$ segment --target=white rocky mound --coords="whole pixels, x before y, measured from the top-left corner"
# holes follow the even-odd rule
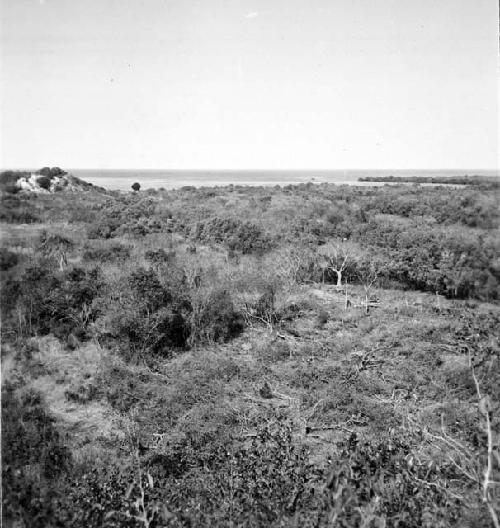
[[[45,176],[35,173],[30,173],[29,176],[21,177],[17,180],[16,185],[20,190],[39,193],[51,193],[61,191],[81,191],[93,187],[92,185],[69,174],[66,174],[54,176]]]

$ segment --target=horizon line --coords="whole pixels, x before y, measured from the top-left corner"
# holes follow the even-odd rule
[[[220,173],[249,172],[317,172],[368,171],[458,171],[456,172],[477,171],[500,172],[500,167],[491,168],[483,167],[453,168],[455,167],[409,168],[355,168],[257,168],[171,168],[163,167],[159,168],[147,167],[113,167],[109,168],[89,167],[72,167],[66,168],[60,167],[64,170],[69,171],[79,171],[83,170],[96,171],[155,171],[178,172],[216,172]],[[36,168],[32,167],[10,167],[0,169],[2,171],[28,171],[39,170],[43,167]],[[50,166],[55,167],[56,165]]]

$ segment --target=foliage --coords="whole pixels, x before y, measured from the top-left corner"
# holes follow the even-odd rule
[[[62,176],[67,174],[67,172],[58,167],[43,167],[43,168],[36,172],[36,174],[39,174],[50,179],[52,179],[55,177]]]
[[[79,339],[88,337],[90,324],[95,321],[99,311],[94,301],[103,285],[99,269],[95,268],[88,270],[76,267],[67,269],[63,272],[54,271],[49,262],[42,262],[28,267],[18,280],[12,280],[4,286],[10,293],[10,306],[14,306],[17,310],[17,321],[13,320],[7,321],[11,325],[18,324],[20,334],[28,335],[53,333],[58,336],[65,338],[73,332]]]
[[[2,520],[7,524],[22,519],[24,526],[42,527],[46,526],[58,517],[56,501],[57,494],[52,481],[65,471],[71,461],[70,451],[65,447],[63,439],[55,427],[54,420],[47,412],[43,401],[39,394],[33,391],[23,391],[19,394],[17,388],[11,384],[3,384],[2,391],[2,451],[4,455],[2,465]]]
[[[142,355],[148,352],[168,355],[172,349],[181,348],[186,346],[190,331],[188,319],[191,307],[187,298],[177,297],[160,281],[156,272],[151,269],[139,268],[127,277],[126,283],[122,285],[119,297],[112,299],[108,307],[109,313],[109,331],[114,337],[124,341],[130,352],[134,354]]]
[[[229,249],[235,251],[240,251],[244,254],[253,253],[264,253],[272,247],[272,242],[269,236],[264,233],[259,226],[250,222],[244,222],[240,220],[232,219],[215,218],[210,220],[202,222],[198,222],[191,230],[191,235],[194,239],[206,242],[219,243],[225,243]]]
[[[6,271],[12,268],[17,265],[19,261],[19,257],[17,253],[11,251],[5,248],[0,248],[0,271]]]
[[[192,335],[191,340],[193,343],[204,342],[224,342],[239,335],[243,329],[244,325],[243,316],[236,311],[230,295],[226,290],[212,290],[205,302],[201,305],[199,311],[194,313],[191,319],[191,331]]]
[[[36,203],[33,203],[29,196],[25,196],[18,194],[15,195],[11,193],[12,194],[6,194],[0,197],[0,220],[9,223],[32,223],[40,221],[40,217],[38,214],[38,207]]]
[[[497,299],[499,294],[498,286],[500,279],[500,274],[493,255],[497,249],[489,238],[478,237],[461,229],[439,228],[425,230],[420,227],[405,228],[385,222],[370,222],[363,225],[355,236],[362,244],[369,240],[374,246],[386,249],[386,277],[395,279],[410,288],[438,292],[447,296],[459,298],[475,297],[483,299]]]
[[[88,237],[92,239],[98,238],[102,238],[106,239],[129,234],[135,236],[143,236],[150,233],[159,232],[163,229],[164,225],[162,220],[156,217],[155,212],[156,205],[153,199],[148,197],[140,199],[138,194],[134,201],[123,197],[123,201],[119,200],[109,200],[103,203],[96,221],[88,228]]]
[[[360,442],[356,435],[352,435],[341,448],[341,452],[328,478],[325,490],[323,520],[343,527],[358,526],[386,526],[390,527],[403,526],[411,527],[451,525],[459,519],[461,514],[461,504],[452,491],[440,482],[450,482],[460,477],[456,467],[450,462],[439,464],[428,464],[414,456],[410,438],[392,433],[385,441],[373,442]]]
[[[37,178],[37,183],[42,189],[49,190],[50,188],[51,182],[51,178],[48,176],[41,176]]]
[[[16,184],[19,179],[29,177],[29,173],[25,171],[13,171],[9,170],[0,172],[0,190],[4,192],[14,194],[18,192],[18,188]]]
[[[149,250],[145,252],[145,258],[153,264],[158,265],[167,264],[175,259],[175,252],[171,251],[167,251],[162,248],[158,248],[160,249],[155,249]]]
[[[115,243],[104,246],[91,246],[86,248],[83,254],[83,259],[86,260],[97,261],[101,263],[107,262],[120,261],[122,262],[129,258],[131,253],[131,248],[125,244]]]

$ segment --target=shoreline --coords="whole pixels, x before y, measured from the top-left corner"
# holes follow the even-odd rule
[[[391,171],[387,170],[319,171],[309,170],[285,171],[180,171],[158,170],[99,170],[69,169],[70,172],[79,178],[110,190],[129,190],[132,184],[136,182],[140,183],[142,190],[157,189],[175,190],[184,187],[226,187],[231,185],[249,187],[265,187],[315,184],[326,184],[355,186],[359,187],[414,183],[425,185],[454,185],[458,177],[461,183],[466,176],[454,170],[437,171]],[[478,169],[469,171],[494,182],[496,177],[494,171],[482,171]],[[418,178],[419,182],[412,179]]]
[[[238,188],[245,187],[243,188],[278,187],[283,188],[291,186],[295,187],[313,185],[327,185],[357,187],[376,187],[404,185],[416,185],[424,187],[439,187],[458,188],[463,187],[467,184],[425,182],[387,181],[352,181],[348,180],[340,181],[319,181],[315,180],[303,181],[283,180],[285,181],[246,181],[234,182],[216,181],[218,180],[203,182],[182,182],[176,183],[163,180],[152,180],[142,179],[139,177],[130,178],[118,177],[113,178],[99,177],[85,177],[77,176],[96,186],[103,187],[108,190],[117,191],[129,191],[134,182],[138,182],[141,186],[141,190],[164,190],[168,191],[179,190],[186,188],[202,189],[231,187]]]

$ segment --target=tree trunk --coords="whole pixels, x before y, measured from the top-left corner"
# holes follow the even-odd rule
[[[345,309],[349,308],[350,302],[348,298],[348,289],[347,280],[346,278],[345,285]]]
[[[335,271],[337,275],[337,288],[340,288],[342,285],[342,270],[335,270]]]

